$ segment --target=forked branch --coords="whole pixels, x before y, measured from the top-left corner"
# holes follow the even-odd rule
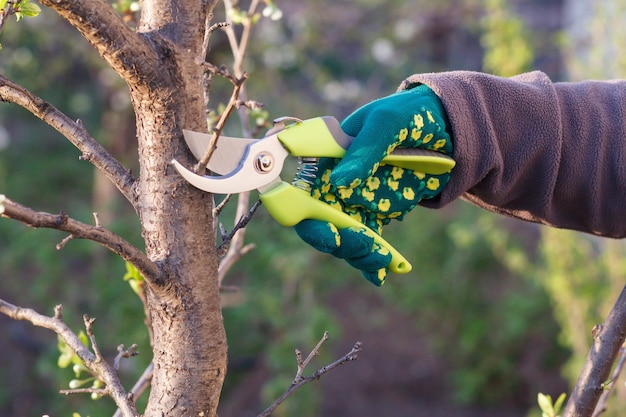
[[[256,417],[267,417],[287,398],[300,388],[311,381],[318,380],[325,374],[348,362],[354,361],[358,359],[358,353],[362,348],[362,342],[356,342],[351,350],[346,354],[332,363],[325,366],[308,376],[304,378],[303,373],[306,367],[314,357],[319,355],[319,350],[323,344],[328,338],[328,333],[326,331],[323,336],[311,352],[306,359],[302,360],[302,356],[300,351],[296,349],[297,371],[296,376],[288,389],[270,406]]]
[[[583,368],[579,376],[578,380],[564,411],[563,417],[588,417],[592,415],[610,377],[611,371],[626,338],[626,286],[625,286],[604,323],[595,327],[593,331],[593,343]]]
[[[56,333],[78,356],[87,368],[100,378],[105,384],[105,389],[99,389],[97,393],[111,396],[121,410],[124,417],[134,417],[139,415],[134,403],[128,396],[121,383],[115,370],[102,357],[96,345],[92,327],[94,320],[84,316],[85,326],[93,348],[94,352],[90,351],[82,342],[78,336],[62,321],[62,309],[60,305],[56,306],[54,315],[50,317],[41,314],[32,309],[17,306],[0,299],[0,312],[15,320],[26,320],[35,326],[48,329]]]

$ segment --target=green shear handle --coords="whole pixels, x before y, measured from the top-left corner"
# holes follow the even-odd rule
[[[283,182],[260,194],[260,198],[268,211],[276,221],[285,226],[293,226],[305,219],[319,220],[331,223],[341,229],[352,227],[364,229],[377,243],[388,250],[392,257],[388,269],[395,273],[402,274],[410,272],[412,268],[410,262],[382,237],[360,222],[347,214],[313,197],[305,191],[289,184]],[[353,139],[342,131],[336,119],[331,117],[322,117],[303,121],[289,126],[276,135],[292,156],[308,156],[342,158]],[[381,164],[393,165],[429,174],[442,174],[451,170],[456,163],[452,158],[437,152],[420,149],[397,149],[393,153],[382,159]]]
[[[388,269],[395,273],[402,274],[410,272],[412,267],[408,260],[390,244],[379,235],[357,220],[325,203],[312,197],[305,191],[282,181],[278,186],[261,195],[260,198],[267,210],[278,223],[284,226],[292,227],[301,221],[307,219],[319,220],[331,223],[340,229],[352,227],[364,229],[369,236],[373,237],[375,242],[388,250],[392,257]]]

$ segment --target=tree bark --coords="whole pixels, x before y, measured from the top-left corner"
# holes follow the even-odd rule
[[[140,219],[146,254],[159,268],[159,273],[147,277],[147,305],[153,332],[154,371],[150,396],[145,416],[215,416],[227,365],[227,345],[220,304],[218,273],[219,258],[215,246],[216,231],[214,225],[212,196],[193,188],[177,174],[169,164],[173,158],[192,164],[192,158],[183,141],[182,129],[207,130],[202,82],[202,70],[197,61],[201,56],[206,17],[211,13],[217,0],[188,1],[184,0],[143,0],[138,31],[131,30],[113,10],[107,0],[83,0],[78,2],[61,0],[42,0],[41,3],[54,9],[77,29],[128,84],[136,119],[140,171],[130,199]]]
[[[140,173],[137,189],[137,210],[140,217],[148,257],[162,267],[164,274],[163,284],[148,289],[148,308],[153,328],[154,375],[146,416],[194,415],[215,416],[226,369],[227,359],[227,345],[220,304],[218,276],[218,257],[215,246],[215,231],[212,213],[212,197],[193,188],[176,173],[170,165],[172,158],[192,162],[182,138],[182,129],[206,130],[206,122],[201,69],[196,61],[201,51],[205,16],[210,11],[207,6],[175,1],[144,2],[139,32],[150,34],[159,58],[158,70],[163,81],[146,93],[141,82],[136,88],[131,87],[131,98],[136,113],[139,148]]]

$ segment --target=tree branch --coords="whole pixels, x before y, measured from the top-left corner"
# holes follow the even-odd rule
[[[593,328],[593,344],[577,382],[563,413],[563,417],[587,417],[592,415],[600,397],[604,391],[605,385],[608,380],[614,363],[626,338],[626,286],[625,286],[604,323]]]
[[[62,320],[62,307],[59,305],[55,307],[55,314],[51,317],[45,316],[31,309],[19,307],[0,299],[0,312],[15,320],[26,320],[35,326],[48,329],[56,333],[79,357],[87,368],[94,372],[106,385],[105,389],[99,393],[111,396],[119,408],[123,410],[123,416],[128,417],[140,416],[134,404],[128,397],[114,369],[100,356],[94,343],[92,327],[93,319],[84,317],[87,332],[92,342],[92,346],[97,353],[93,353],[83,344],[79,338]]]
[[[319,380],[325,374],[342,365],[348,362],[358,360],[358,353],[362,348],[361,342],[356,342],[351,350],[345,355],[332,363],[321,368],[306,378],[302,376],[304,369],[309,363],[313,357],[317,356],[322,345],[328,338],[328,333],[324,331],[324,335],[304,361],[302,359],[300,351],[296,349],[296,357],[298,368],[296,376],[288,389],[269,407],[256,417],[267,417],[287,398],[304,385],[314,380]]]
[[[132,396],[132,400],[136,402],[139,397],[144,393],[146,389],[150,386],[154,370],[153,362],[150,363],[139,378],[131,390],[128,396]],[[112,417],[122,417],[122,410],[118,408],[116,412]]]
[[[133,186],[135,183],[135,179],[131,172],[123,167],[97,140],[92,137],[80,121],[73,120],[50,104],[8,79],[0,75],[0,100],[17,104],[29,111],[34,115],[55,129],[69,140],[82,154],[81,158],[91,163],[102,172],[118,189],[130,203],[134,204]]]
[[[38,212],[14,202],[7,197],[0,204],[3,209],[0,213],[3,217],[8,217],[35,228],[49,228],[67,232],[76,238],[90,240],[99,243],[135,266],[147,282],[154,283],[159,279],[160,273],[159,268],[140,250],[106,228],[93,226],[78,221],[69,217],[63,213],[57,214]]]
[[[606,404],[613,390],[615,383],[618,379],[621,373],[626,362],[626,345],[622,345],[619,355],[619,359],[612,374],[608,384],[605,385],[603,392],[597,405],[596,406],[592,417],[597,417],[607,410]]]

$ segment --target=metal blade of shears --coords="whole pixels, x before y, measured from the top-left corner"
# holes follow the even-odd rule
[[[221,135],[217,141],[217,145],[209,161],[207,166],[210,171],[222,175],[226,175],[231,173],[238,167],[246,152],[247,147],[259,139],[247,139],[231,137]],[[184,139],[188,147],[196,159],[199,160],[203,158],[209,146],[212,139],[212,135],[188,130],[183,130]]]
[[[181,165],[178,161],[172,159],[172,163],[177,170],[190,184],[204,191],[221,194],[234,194],[261,188],[273,183],[279,178],[288,153],[276,136],[276,134],[266,138],[253,141],[247,145],[242,155],[222,155],[226,159],[230,159],[235,168],[218,176],[199,175]],[[240,159],[232,160],[236,156]]]

